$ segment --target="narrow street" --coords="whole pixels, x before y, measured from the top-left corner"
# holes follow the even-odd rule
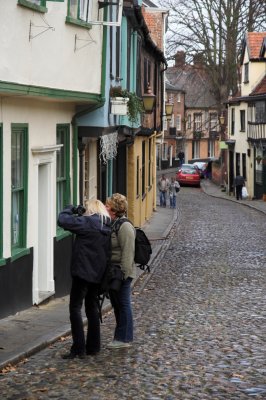
[[[61,359],[61,354],[68,350],[71,342],[70,338],[58,342],[21,363],[0,376],[1,400],[21,399],[28,400],[56,399],[121,400],[125,399],[136,400],[219,400],[266,399],[266,393],[266,253],[264,232],[266,217],[257,211],[233,202],[207,196],[200,189],[182,187],[177,199],[178,204],[177,219],[166,243],[149,276],[145,276],[134,289],[133,297],[134,305],[135,339],[132,349],[108,350],[104,347],[112,338],[114,320],[112,312],[105,316],[102,328],[102,351],[99,356],[78,360],[66,361]]]

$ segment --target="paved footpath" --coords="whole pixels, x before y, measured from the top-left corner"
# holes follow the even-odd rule
[[[0,387],[1,399],[46,400],[50,399],[71,400],[222,400],[247,400],[253,398],[261,400],[266,398],[266,346],[265,342],[266,320],[266,273],[265,240],[262,234],[265,227],[266,215],[238,203],[208,196],[199,188],[181,188],[178,199],[178,207],[169,233],[152,265],[152,273],[141,277],[133,289],[133,300],[135,335],[133,348],[118,350],[107,350],[106,345],[112,338],[114,327],[114,317],[112,312],[106,313],[102,327],[102,350],[99,355],[81,360],[62,361],[61,354],[70,349],[71,337],[64,337],[29,358],[12,367],[0,376]]]

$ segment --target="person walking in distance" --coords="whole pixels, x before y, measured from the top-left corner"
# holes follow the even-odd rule
[[[243,176],[242,176],[238,173],[234,179],[234,184],[236,192],[236,199],[239,200],[239,199],[242,200],[242,189],[245,184],[245,180]]]
[[[178,157],[180,162],[180,166],[182,166],[184,163],[185,159],[185,155],[183,151],[181,151],[178,153]]]
[[[166,207],[166,195],[170,185],[168,178],[167,179],[163,173],[162,176],[159,180],[158,183],[158,187],[160,195],[160,206],[162,207]]]
[[[97,354],[100,350],[100,317],[98,305],[98,291],[101,280],[106,268],[110,249],[111,221],[110,217],[103,203],[98,199],[86,201],[85,208],[81,206],[75,207],[71,205],[66,207],[59,215],[58,220],[58,225],[66,230],[76,234],[73,248],[71,265],[72,285],[70,295],[70,302],[69,307],[72,338],[73,342],[69,353],[62,355],[63,359],[83,358],[87,355],[92,355]],[[88,323],[87,330],[87,338],[85,339],[81,310],[84,299],[85,301],[85,311]]]
[[[171,177],[171,181],[169,187],[169,192],[170,204],[170,208],[176,208],[176,199],[177,193],[178,193],[180,189],[180,185],[178,181],[173,177]]]
[[[117,349],[130,347],[133,340],[133,315],[131,301],[131,285],[132,281],[136,276],[136,269],[134,261],[135,251],[135,227],[127,220],[122,223],[121,219],[125,219],[128,204],[125,196],[116,192],[106,200],[106,208],[110,215],[112,220],[111,251],[111,262],[115,264],[119,264],[124,274],[124,278],[120,290],[115,293],[110,291],[110,299],[114,312],[116,324],[113,341],[106,347],[112,349]],[[116,226],[119,227],[117,231]]]

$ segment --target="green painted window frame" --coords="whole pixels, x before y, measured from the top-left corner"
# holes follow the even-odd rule
[[[28,195],[28,124],[11,123],[11,185],[11,237],[11,261],[29,253],[30,250],[26,247],[27,233],[27,217]],[[18,239],[14,241],[13,227],[14,215],[14,211],[17,207],[14,207],[14,201],[19,198],[18,205],[18,211],[16,219],[19,223],[18,230]],[[18,152],[19,149],[19,165],[16,163],[16,172],[20,175],[18,183],[15,187],[14,182],[16,178],[15,173],[15,169],[12,169],[13,150],[14,151]],[[18,142],[18,136],[20,140],[19,148],[18,146],[14,147],[14,141]]]
[[[18,0],[17,4],[24,7],[37,11],[43,13],[45,13],[49,10],[46,8],[46,0],[40,0],[40,5],[36,4],[35,4],[29,0]]]
[[[73,15],[71,11],[71,3],[70,5],[71,0],[66,0],[68,1],[67,12],[66,22],[71,24],[78,25],[85,28],[90,29],[92,28],[92,24],[91,23],[86,21],[79,17],[80,7],[80,0],[76,0],[78,4],[77,3],[77,8],[76,15]],[[93,0],[88,0],[89,2]]]
[[[57,124],[56,129],[56,138],[57,144],[63,144],[60,151],[57,152],[56,169],[56,206],[57,216],[62,210],[66,205],[70,204],[71,200],[70,181],[70,124]],[[57,238],[63,238],[70,233],[67,233],[61,228],[57,226]]]

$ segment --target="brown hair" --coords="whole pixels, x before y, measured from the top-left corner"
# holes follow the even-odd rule
[[[116,193],[111,196],[112,197],[108,197],[106,201],[106,205],[108,205],[115,214],[117,217],[121,217],[126,214],[128,206],[128,203],[126,197],[123,195],[118,193]]]

